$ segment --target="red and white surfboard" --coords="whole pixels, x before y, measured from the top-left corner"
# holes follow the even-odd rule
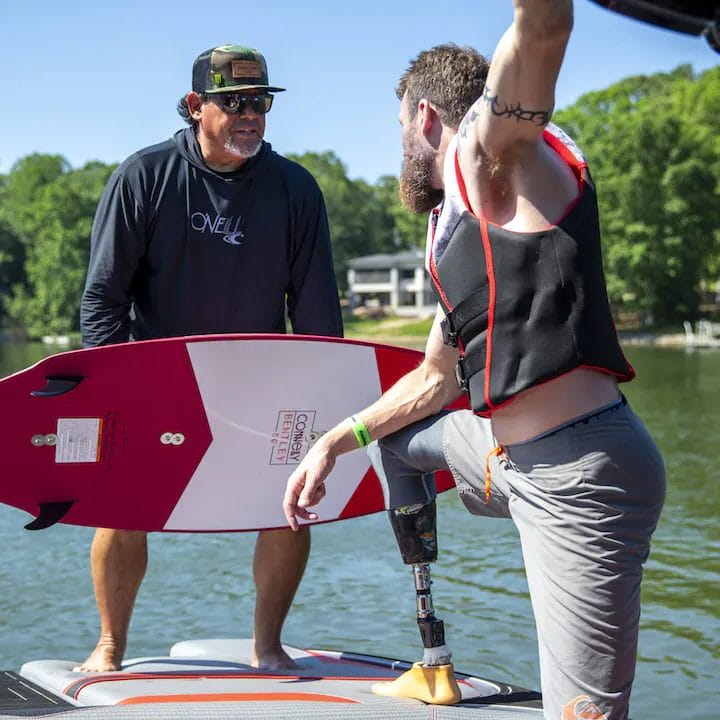
[[[0,450],[1,454],[0,501],[36,516],[32,530],[58,521],[79,525],[152,531],[244,531],[287,526],[280,506],[287,478],[317,438],[350,414],[365,407],[421,361],[423,354],[409,349],[357,341],[294,335],[215,335],[145,341],[60,353],[0,381]],[[364,451],[340,456],[318,513],[323,523],[381,511],[384,507],[383,491]],[[454,486],[449,474],[438,474],[439,491]]]

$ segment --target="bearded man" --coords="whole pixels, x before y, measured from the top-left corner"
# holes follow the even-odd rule
[[[426,264],[441,301],[422,362],[373,404],[340,423],[318,441],[288,480],[283,509],[292,528],[319,516],[308,509],[321,501],[337,456],[367,444],[377,473],[385,481],[387,506],[403,559],[415,572],[419,624],[424,646],[423,660],[395,681],[373,688],[379,694],[411,696],[428,702],[451,703],[460,699],[441,622],[430,612],[428,564],[436,558],[433,472],[450,469],[465,507],[478,516],[511,518],[518,529],[538,635],[543,711],[547,720],[626,720],[636,660],[642,571],[665,496],[665,472],[661,455],[644,425],[619,391],[618,384],[635,376],[618,342],[605,288],[595,187],[584,156],[563,132],[550,124],[556,83],[573,22],[572,0],[514,0],[514,20],[497,45],[490,66],[472,50],[445,45],[418,54],[400,80],[398,92],[403,139],[402,199],[411,210],[430,213]],[[492,532],[467,538],[466,552],[476,558],[492,551]],[[473,410],[443,410],[466,392]]]

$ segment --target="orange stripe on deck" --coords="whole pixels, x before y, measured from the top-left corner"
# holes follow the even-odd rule
[[[252,693],[235,693],[213,694],[208,693],[175,695],[159,695],[137,696],[124,699],[115,705],[130,705],[152,703],[195,702],[229,702],[233,701],[246,702],[262,701],[301,702],[314,702],[360,704],[360,701],[353,700],[348,698],[330,695],[313,693],[295,693],[291,692],[271,693],[256,692]]]

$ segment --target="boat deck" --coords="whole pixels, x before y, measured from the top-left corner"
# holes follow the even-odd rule
[[[41,660],[25,663],[19,673],[6,672],[7,687],[0,691],[0,718],[57,716],[63,720],[84,720],[146,718],[150,720],[196,720],[310,718],[340,720],[362,718],[397,720],[415,719],[452,720],[525,720],[543,717],[538,694],[524,688],[456,672],[463,699],[453,706],[428,705],[416,699],[378,697],[369,689],[374,682],[392,680],[410,667],[409,662],[360,654],[284,647],[299,666],[291,671],[270,671],[251,668],[251,640],[218,639],[177,642],[167,656],[127,659],[121,671],[95,674],[76,672],[72,662],[60,660]]]

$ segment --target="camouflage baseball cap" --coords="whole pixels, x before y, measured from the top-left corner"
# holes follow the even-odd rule
[[[258,50],[243,46],[229,44],[206,50],[197,57],[193,65],[192,90],[197,93],[213,94],[258,89],[270,92],[282,92],[284,88],[270,86],[265,58]]]

